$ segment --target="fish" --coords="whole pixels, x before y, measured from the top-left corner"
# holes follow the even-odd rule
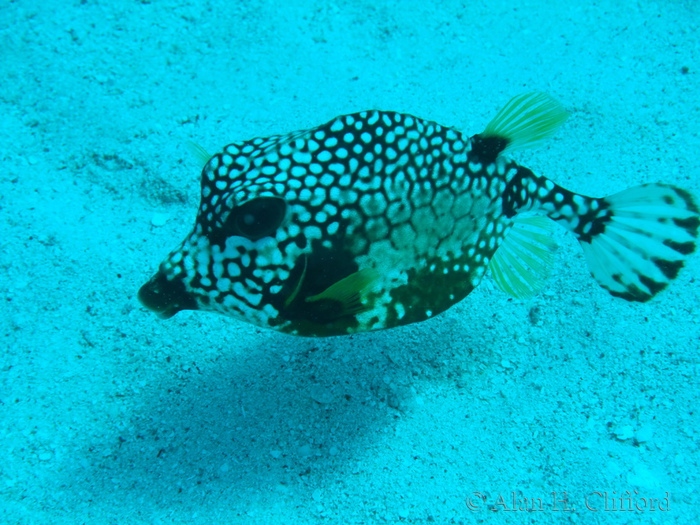
[[[647,302],[667,287],[696,248],[700,220],[696,199],[686,190],[664,183],[643,184],[600,199],[571,192],[510,159],[510,153],[539,145],[553,136],[569,116],[563,106],[548,94],[535,92],[517,95],[500,110],[481,133],[470,136],[454,128],[398,112],[371,110],[340,116],[312,129],[236,142],[212,156],[198,148],[202,162],[200,202],[193,230],[138,291],[139,302],[165,320],[183,310],[210,311],[287,334],[309,337],[327,337],[391,328],[431,319],[462,300],[490,273],[498,288],[523,301],[543,289],[551,270],[554,251],[553,229],[558,224],[577,237],[594,280],[612,295],[630,302]]]

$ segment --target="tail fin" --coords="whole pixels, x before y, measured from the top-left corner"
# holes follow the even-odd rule
[[[691,195],[684,190],[666,184],[648,184],[632,188],[599,200],[601,210],[605,209],[605,213],[594,220],[592,224],[579,230],[579,239],[587,260],[590,271],[599,284],[613,295],[629,301],[646,302],[666,287],[678,274],[687,256],[695,250],[700,222],[697,205]]]

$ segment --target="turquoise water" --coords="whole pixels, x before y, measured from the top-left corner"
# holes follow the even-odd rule
[[[631,304],[612,298],[591,279],[576,240],[561,232],[554,273],[543,292],[527,302],[510,299],[487,279],[464,301],[435,319],[395,330],[328,339],[292,338],[208,313],[186,312],[162,322],[139,305],[135,294],[165,255],[189,232],[198,206],[199,167],[186,145],[193,140],[212,153],[229,142],[313,127],[341,114],[374,108],[406,112],[476,134],[511,96],[530,90],[546,91],[562,102],[572,116],[555,138],[539,149],[514,154],[520,163],[570,189],[588,195],[607,195],[640,183],[659,181],[677,184],[700,196],[699,11],[696,2],[571,2],[565,7],[546,2],[394,3],[102,1],[0,3],[2,177],[0,181],[3,352],[0,359],[0,523],[186,523],[191,524],[348,523],[695,523],[698,513],[698,358],[700,310],[697,299],[697,255],[670,288],[651,303]]]

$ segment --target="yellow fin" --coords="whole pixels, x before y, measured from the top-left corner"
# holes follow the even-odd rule
[[[557,246],[551,235],[556,225],[546,217],[515,218],[514,224],[503,243],[496,252],[489,265],[494,280],[499,288],[516,299],[527,299],[533,296],[543,288],[550,273],[554,260],[553,253]]]
[[[188,141],[187,144],[189,151],[194,155],[198,162],[201,168],[204,168],[211,158],[212,156],[200,145],[192,141]]]
[[[506,139],[508,143],[503,152],[535,147],[552,136],[568,117],[568,114],[561,104],[546,93],[534,92],[519,95],[511,99],[499,112],[487,126],[480,137],[497,137]]]
[[[284,302],[284,306],[287,307],[295,300],[300,290],[305,278],[307,269],[307,264],[308,260],[305,254],[304,256],[304,266],[299,281],[297,285],[293,291]]]
[[[366,307],[363,301],[366,295],[374,286],[379,278],[379,273],[375,270],[370,268],[366,268],[350,275],[338,281],[319,294],[306,298],[306,302],[313,302],[323,300],[334,300],[341,304],[343,315],[349,315],[362,312]]]

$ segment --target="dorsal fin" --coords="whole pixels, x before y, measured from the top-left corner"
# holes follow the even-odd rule
[[[493,138],[504,139],[507,143],[501,153],[522,149],[535,147],[545,140],[551,137],[564,122],[568,118],[568,114],[561,104],[546,93],[534,92],[519,95],[511,99],[498,113],[491,121],[480,135],[483,139]]]

